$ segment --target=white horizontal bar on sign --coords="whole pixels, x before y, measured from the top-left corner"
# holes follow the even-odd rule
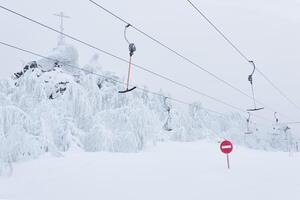
[[[222,149],[228,149],[233,147],[230,145],[225,145],[227,146],[222,146]]]

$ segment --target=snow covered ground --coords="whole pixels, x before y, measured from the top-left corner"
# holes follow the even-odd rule
[[[63,157],[57,158],[46,155],[40,159],[14,164],[14,172],[11,178],[0,178],[0,199],[11,200],[58,200],[62,199],[76,200],[92,200],[96,199],[113,200],[202,200],[228,199],[235,200],[287,200],[300,199],[300,157],[299,153],[270,152],[251,150],[241,147],[236,147],[231,155],[231,170],[226,169],[226,156],[219,151],[219,144],[201,141],[188,143],[166,142],[138,153],[93,153],[73,152],[65,153]]]

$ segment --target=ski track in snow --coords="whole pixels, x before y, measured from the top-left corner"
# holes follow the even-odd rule
[[[138,153],[94,153],[72,152],[64,154],[64,157],[58,158],[46,155],[37,160],[14,164],[14,172],[11,178],[0,178],[0,199],[11,200],[58,200],[62,199],[79,200],[85,199],[90,200],[98,199],[113,200],[164,200],[168,199],[177,200],[222,199],[241,200],[268,200],[296,199],[300,197],[300,157],[299,153],[268,152],[252,150],[241,147],[234,147],[234,151],[230,156],[232,170],[226,169],[226,156],[219,151],[219,144],[204,142],[181,143],[173,142],[167,142]]]

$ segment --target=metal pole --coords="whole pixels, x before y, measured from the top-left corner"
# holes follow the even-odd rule
[[[130,56],[128,70],[127,82],[126,86],[128,87],[126,88],[128,91],[129,85],[130,76],[131,70],[131,60],[132,56]]]
[[[226,154],[227,158],[227,165],[228,169],[230,169],[229,156],[229,154]]]

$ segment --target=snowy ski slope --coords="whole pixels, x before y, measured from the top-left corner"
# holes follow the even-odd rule
[[[220,153],[218,143],[198,142],[185,143],[169,142],[160,144],[154,148],[150,148],[138,153],[84,153],[76,152],[64,154],[64,157],[56,158],[49,156],[45,156],[37,160],[15,164],[12,178],[0,178],[0,199],[15,200],[61,200],[65,199],[74,200],[92,200],[96,199],[115,200],[195,200],[203,199],[210,200],[220,199],[227,200],[291,200],[300,198],[300,155],[296,153],[270,152],[251,150],[241,147],[236,147],[230,157],[232,169],[227,170],[225,155]]]

